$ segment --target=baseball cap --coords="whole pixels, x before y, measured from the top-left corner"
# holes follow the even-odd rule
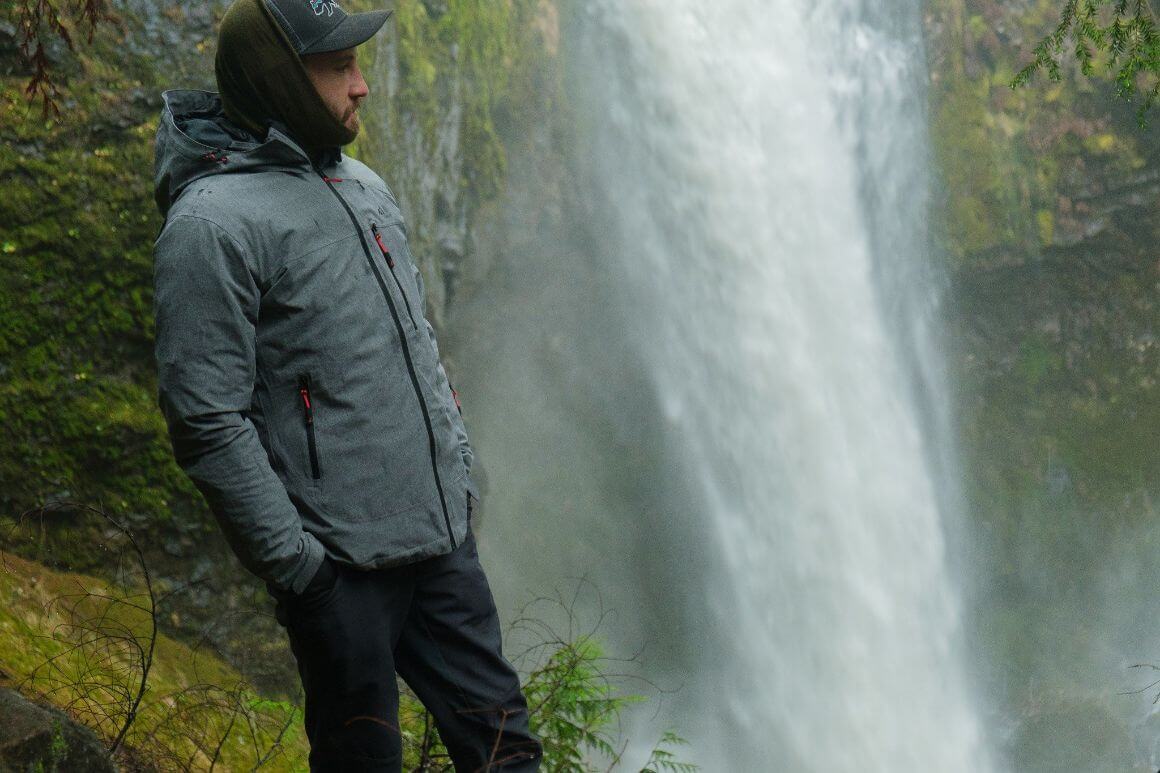
[[[336,51],[354,47],[365,42],[377,32],[391,15],[391,11],[385,10],[348,14],[334,0],[261,0],[282,29],[298,56]]]

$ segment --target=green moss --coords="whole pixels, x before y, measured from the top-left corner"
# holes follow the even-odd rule
[[[57,498],[101,504],[114,516],[136,515],[138,523],[161,524],[178,512],[181,522],[212,523],[199,496],[175,464],[155,399],[152,299],[152,245],[161,223],[152,198],[153,144],[162,78],[187,77],[202,86],[210,69],[202,32],[175,6],[165,15],[196,46],[169,48],[162,66],[148,50],[160,33],[134,15],[101,26],[91,43],[78,36],[78,49],[54,70],[61,89],[59,121],[45,121],[23,95],[24,77],[9,74],[0,81],[0,176],[8,193],[0,200],[0,239],[5,257],[0,266],[0,410],[7,440],[0,452],[0,515],[15,515]]]
[[[971,40],[977,41],[986,35],[989,31],[989,26],[986,20],[982,15],[976,14],[972,14],[967,18],[966,30]]]
[[[1041,209],[1036,212],[1036,220],[1039,230],[1039,238],[1041,246],[1048,246],[1052,243],[1054,236],[1054,214],[1051,210]]]
[[[1019,178],[1011,174],[1017,163],[1007,142],[1000,141],[1006,132],[987,107],[988,83],[959,80],[943,88],[935,102],[932,126],[937,165],[944,179],[948,203],[942,211],[939,231],[945,235],[945,251],[955,264],[960,264],[972,255],[984,253],[1006,243],[1018,240],[1026,229],[1021,215]]]
[[[972,308],[954,322],[957,329],[966,333],[955,375],[963,396],[960,419],[968,473],[973,482],[971,501],[979,517],[1006,530],[1027,532],[1026,517],[1042,518],[1044,527],[1073,519],[1082,523],[1097,517],[1129,527],[1142,527],[1151,510],[1137,505],[1137,499],[1155,495],[1160,475],[1160,458],[1150,451],[1160,419],[1160,397],[1154,376],[1160,359],[1150,335],[1156,321],[1155,305],[1148,298],[1153,281],[1143,272],[1126,272],[1108,277],[1075,270],[1041,268],[1027,271],[1008,270],[1003,280],[985,290],[978,286],[962,285],[960,293],[974,297]]]
[[[539,109],[544,98],[543,75],[554,68],[542,66],[549,58],[545,16],[555,17],[555,4],[538,0],[448,0],[436,3],[425,0],[399,0],[392,26],[374,43],[359,50],[373,93],[364,114],[364,131],[357,144],[357,155],[382,173],[400,197],[409,226],[409,238],[428,289],[428,313],[437,327],[444,315],[444,301],[454,292],[455,274],[467,251],[453,248],[436,232],[448,226],[469,239],[475,214],[502,190],[507,172],[507,157],[499,126],[515,114],[525,118]],[[454,238],[453,246],[471,247]]]
[[[64,737],[63,726],[59,720],[54,720],[52,736],[49,752],[51,761],[54,766],[62,760],[68,748],[67,742]]]
[[[945,182],[947,205],[939,214],[943,251],[957,268],[1002,253],[1006,260],[1037,259],[1043,246],[1052,243],[1059,234],[1059,207],[1075,178],[1061,176],[1060,171],[1081,168],[1107,178],[1143,168],[1147,160],[1139,148],[1148,146],[1128,108],[1112,99],[1113,75],[1100,65],[1092,78],[1079,77],[1073,64],[1064,62],[1062,83],[1052,83],[1045,77],[1013,92],[1007,85],[1031,57],[1029,43],[1047,34],[1058,20],[1060,8],[1055,0],[1038,0],[1023,7],[1001,8],[989,0],[933,0],[930,9],[942,34],[931,45],[944,65],[938,68],[932,83],[932,135],[938,168]],[[1052,228],[1047,229],[1044,212],[1053,215]]]
[[[0,476],[7,482],[1,495],[8,513],[22,512],[52,498],[70,497],[104,503],[112,512],[148,513],[164,520],[176,500],[193,509],[200,507],[197,496],[173,463],[164,427],[155,404],[152,356],[152,240],[160,224],[150,193],[152,124],[132,120],[122,129],[97,137],[96,117],[124,109],[107,90],[82,93],[77,89],[68,123],[48,124],[33,120],[5,120],[0,149],[0,177],[14,182],[0,205],[8,254],[0,269],[0,355],[5,367],[0,388],[0,416],[5,421],[7,443],[0,453]],[[20,81],[7,79],[0,94],[6,115],[18,114],[24,106]],[[126,90],[138,82],[121,83]]]
[[[1037,387],[1051,374],[1058,371],[1062,365],[1062,359],[1050,344],[1040,337],[1036,336],[1025,340],[1022,344],[1017,369],[1029,390],[1033,390]]]
[[[506,167],[504,149],[495,127],[495,115],[511,97],[511,79],[527,61],[525,32],[539,5],[533,0],[449,0],[443,12],[433,16],[427,3],[416,0],[402,0],[395,5],[393,37],[388,44],[395,47],[399,77],[395,88],[386,95],[387,105],[381,124],[371,117],[363,144],[371,143],[380,159],[392,159],[392,150],[412,145],[407,135],[410,125],[420,129],[422,156],[435,157],[440,122],[452,104],[461,104],[460,139],[466,166],[461,183],[477,199],[486,199],[500,190]],[[381,75],[386,69],[372,65],[376,58],[390,53],[368,46],[365,52],[369,66]]]

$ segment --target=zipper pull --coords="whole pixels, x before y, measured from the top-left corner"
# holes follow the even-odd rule
[[[299,393],[302,399],[305,421],[307,425],[312,425],[314,420],[312,404],[310,398],[310,383],[309,376],[299,376]]]
[[[371,227],[375,240],[386,259],[389,268],[393,269],[396,266],[394,260],[382,239],[381,235],[375,223],[371,223]]]

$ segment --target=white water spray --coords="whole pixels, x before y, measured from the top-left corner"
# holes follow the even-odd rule
[[[708,771],[985,771],[991,766],[964,678],[957,601],[949,571],[936,460],[922,424],[939,418],[945,396],[929,392],[941,367],[927,342],[925,264],[926,151],[920,95],[923,54],[916,0],[837,0],[821,12],[802,0],[598,0],[579,15],[573,66],[584,72],[575,96],[587,121],[580,184],[589,201],[586,243],[571,250],[530,250],[529,262],[466,319],[493,348],[473,361],[471,343],[458,347],[482,406],[468,418],[493,483],[485,553],[503,599],[532,583],[586,573],[639,638],[662,652],[656,674],[679,672],[683,687],[667,704],[680,731],[694,742],[691,756]],[[479,310],[520,308],[520,318]]]

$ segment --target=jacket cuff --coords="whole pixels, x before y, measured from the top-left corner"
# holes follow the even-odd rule
[[[296,575],[292,581],[289,590],[295,594],[301,594],[314,577],[321,565],[326,555],[325,550],[321,544],[314,536],[307,532],[303,532],[303,538],[305,557]]]

